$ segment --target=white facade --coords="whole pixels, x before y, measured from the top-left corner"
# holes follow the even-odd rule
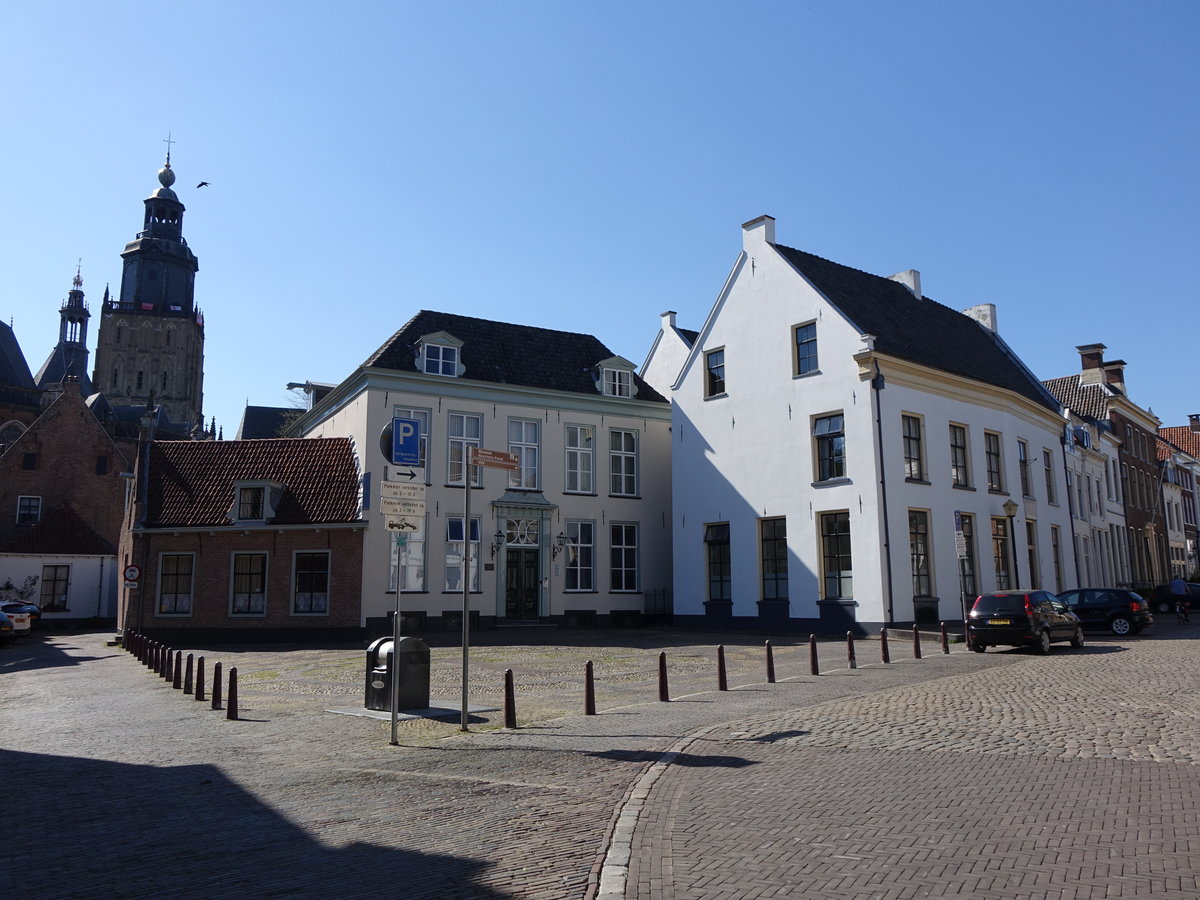
[[[798,627],[840,628],[919,620],[959,619],[964,581],[967,594],[1008,586],[1067,588],[1075,584],[1061,452],[1062,426],[1057,411],[1013,392],[876,352],[874,335],[864,334],[774,247],[774,220],[766,216],[744,225],[744,248],[673,385],[672,464],[676,616],[732,617],[741,622],[789,620]],[[956,511],[967,516],[970,563],[962,573],[956,551]],[[919,274],[911,271],[895,277],[919,298]],[[1042,453],[1048,455],[1054,497],[1047,496]],[[989,461],[999,464],[1000,485],[988,486]],[[1023,443],[1028,461],[1024,490],[1018,453]],[[840,464],[833,448],[840,433],[845,448]],[[1011,518],[1003,508],[1009,499],[1017,504]],[[994,308],[983,308],[994,325]]]
[[[1127,524],[1125,520],[1118,451],[1120,441],[1109,428],[1072,414],[1068,411],[1067,440],[1063,443],[1067,472],[1067,499],[1071,514],[1079,584],[1088,587],[1129,587],[1133,584],[1128,553]]]
[[[365,538],[363,578],[364,625],[376,628],[396,608],[409,625],[424,618],[428,628],[456,627],[462,612],[462,524],[465,510],[461,454],[467,444],[518,455],[523,465],[519,473],[480,467],[470,501],[475,579],[469,592],[470,609],[485,623],[625,621],[667,603],[671,584],[669,405],[660,401],[471,380],[469,343],[461,348],[466,367],[450,376],[365,367],[334,390],[298,423],[303,437],[352,437],[364,479],[364,516],[371,522]],[[425,514],[421,529],[406,536],[401,549],[381,510],[381,481],[424,484]],[[396,415],[422,422],[422,467],[391,466],[380,446],[380,436]],[[617,366],[633,366],[615,357],[604,362]]]
[[[19,589],[30,575],[38,579],[35,592],[27,601],[43,606],[43,624],[57,622],[116,618],[118,590],[116,558],[112,556],[45,555],[1,554],[0,559],[0,585],[10,582]],[[45,595],[52,584],[58,585],[52,597]]]

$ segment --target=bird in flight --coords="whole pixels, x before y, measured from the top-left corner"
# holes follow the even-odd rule
[[[199,188],[206,187],[204,186],[209,186],[209,182],[205,181],[202,181],[195,187]]]

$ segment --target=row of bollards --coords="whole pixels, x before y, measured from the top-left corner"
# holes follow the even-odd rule
[[[517,728],[514,679],[512,669],[506,669],[504,677],[504,728]],[[596,715],[594,675],[593,661],[588,660],[585,667],[584,715]],[[663,650],[658,657],[658,686],[659,702],[670,702],[667,668],[667,654]],[[729,691],[724,645],[717,645],[717,690]],[[770,641],[765,641],[766,683],[776,683],[776,677],[773,648]],[[820,676],[817,650],[817,636],[811,633],[809,641],[810,675]],[[857,669],[855,636],[850,630],[846,633],[848,669]],[[887,628],[880,628],[880,651],[881,663],[891,664]],[[914,624],[912,631],[912,654],[914,659],[923,659],[919,626]],[[946,623],[942,622],[940,626],[940,644],[944,654],[951,653]]]
[[[205,657],[188,653],[185,661],[181,651],[175,650],[136,632],[125,631],[122,643],[125,650],[133,655],[156,675],[168,682],[171,686],[198,701],[205,701]],[[230,667],[228,677],[227,701],[224,705],[227,719],[238,720],[237,677],[237,667]],[[218,710],[222,708],[222,663],[216,662],[213,667],[213,677],[211,695],[211,709]]]

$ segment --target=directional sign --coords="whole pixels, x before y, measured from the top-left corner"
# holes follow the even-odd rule
[[[505,469],[512,471],[519,471],[521,465],[518,458],[515,454],[476,447],[470,449],[470,463],[477,466]]]
[[[392,431],[391,462],[396,465],[420,466],[420,420],[398,417],[392,417]]]

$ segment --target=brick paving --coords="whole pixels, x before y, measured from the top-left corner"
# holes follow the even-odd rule
[[[7,835],[0,897],[356,897],[445,898],[1004,897],[1200,896],[1193,851],[1200,849],[1196,754],[1200,752],[1199,678],[1193,673],[1200,626],[1170,626],[1125,642],[1095,641],[1083,654],[1056,646],[1049,658],[1014,652],[943,654],[929,641],[919,662],[902,641],[892,641],[892,665],[878,663],[878,643],[860,642],[857,669],[846,669],[844,641],[821,644],[821,677],[808,675],[807,643],[776,641],[777,684],[764,684],[762,639],[730,639],[725,648],[731,691],[715,692],[714,646],[698,636],[655,632],[484,632],[472,652],[471,703],[499,707],[503,669],[515,671],[520,728],[504,731],[500,711],[473,716],[470,734],[459,733],[457,720],[402,722],[399,747],[388,745],[389,723],[324,712],[362,702],[364,649],[180,648],[239,669],[240,719],[233,722],[156,678],[102,634],[48,635],[0,647],[0,760],[5,793],[0,820]],[[433,649],[433,697],[458,698],[460,652],[447,642]],[[595,660],[599,716],[582,716],[582,670],[587,659]],[[668,653],[672,704],[657,703],[658,652]]]

